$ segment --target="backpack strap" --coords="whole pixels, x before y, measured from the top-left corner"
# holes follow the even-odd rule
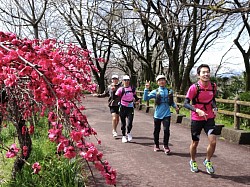
[[[124,94],[128,93],[124,91],[126,90],[124,89],[126,88],[122,87],[122,91],[121,98],[122,101],[127,102],[129,103],[133,101],[134,100],[130,101],[127,101],[122,99],[122,98],[124,95]],[[132,92],[134,97],[134,99],[135,97],[137,101],[139,99],[135,93],[136,88],[134,87],[130,88],[133,90],[131,91],[127,91],[130,92]]]
[[[193,105],[196,104],[204,104],[204,106],[210,103],[211,103],[211,102],[215,97],[215,83],[211,82],[212,88],[212,90],[207,89],[209,90],[206,91],[213,91],[213,98],[208,102],[204,103],[199,101],[199,95],[201,91],[205,91],[205,89],[201,89],[199,84],[197,83],[199,82],[195,83],[196,89],[197,90],[196,93],[195,97],[192,99],[192,103]]]

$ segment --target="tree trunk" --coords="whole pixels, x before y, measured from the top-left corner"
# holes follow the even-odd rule
[[[22,129],[24,125],[25,127],[25,120],[21,119],[18,123],[16,127],[16,132],[17,130],[19,144],[21,149],[24,147],[22,146],[27,146],[28,148],[27,154],[25,157],[23,154],[23,149],[20,155],[16,158],[12,171],[12,179],[15,179],[17,174],[17,173],[21,171],[25,163],[24,159],[25,160],[27,160],[29,157],[31,153],[32,147],[32,143],[31,138],[27,130],[26,130],[24,134],[22,134]]]

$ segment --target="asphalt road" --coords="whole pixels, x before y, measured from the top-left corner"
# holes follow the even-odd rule
[[[207,139],[204,133],[202,134],[200,143],[198,148],[197,161],[200,170],[197,174],[190,171],[189,162],[190,158],[189,153],[189,147],[191,139],[190,133],[190,129],[181,125],[172,123],[171,127],[170,148],[173,154],[167,155],[162,152],[153,152],[153,117],[141,111],[135,110],[135,114],[132,132],[133,138],[132,142],[128,143],[121,143],[121,136],[120,125],[119,123],[118,139],[113,139],[111,131],[111,115],[107,106],[107,98],[99,98],[87,96],[83,103],[87,110],[85,112],[91,126],[95,128],[98,134],[97,136],[103,143],[97,148],[104,153],[104,158],[109,162],[111,166],[117,170],[117,187],[124,187],[184,187],[202,187],[200,186],[209,187],[226,187],[235,186],[237,187],[250,186],[250,150],[249,146],[238,145],[222,140],[218,137],[217,146],[214,156],[211,161],[214,163],[215,171],[214,175],[207,174],[205,168],[202,163],[206,155]],[[107,186],[99,173],[94,171],[96,183],[88,186]],[[161,131],[160,140],[162,142],[163,133]],[[96,142],[96,140],[91,138],[90,141]]]

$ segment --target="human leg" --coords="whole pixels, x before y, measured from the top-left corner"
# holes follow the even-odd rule
[[[216,145],[216,137],[214,133],[215,133],[214,131],[215,127],[215,123],[214,119],[209,119],[205,125],[204,128],[204,130],[208,137],[208,141],[209,143],[207,147],[207,153],[206,158],[209,162],[210,160],[213,155],[215,151]]]
[[[125,136],[126,136],[126,114],[125,107],[123,106],[121,106],[120,112],[121,126],[122,135]]]
[[[127,119],[128,124],[127,129],[127,133],[130,133],[132,129],[133,125],[134,112],[134,108],[130,107],[127,108],[128,112],[127,115],[128,121]]]
[[[161,128],[161,122],[162,120],[155,118],[154,119],[154,133],[153,131],[154,138],[154,142],[156,147],[159,148],[159,136]]]
[[[132,136],[131,132],[133,125],[134,112],[134,108],[130,107],[129,109],[128,107],[128,112],[127,116],[128,120],[127,123],[128,121],[127,131],[127,135],[128,141],[131,141],[132,140]]]
[[[189,150],[190,152],[190,168],[192,172],[197,172],[199,171],[198,166],[196,162],[196,157],[197,149],[199,142],[201,132],[202,128],[202,122],[198,121],[196,121],[192,120],[191,123],[191,135],[192,139]]]
[[[190,145],[190,156],[192,161],[195,161],[196,159],[197,148],[199,143],[199,141],[192,141]]]
[[[170,134],[170,117],[165,117],[163,120],[163,128],[164,132],[163,143],[165,147],[169,147],[168,146]]]
[[[110,110],[112,118],[112,131],[113,137],[117,137],[117,128],[119,121],[119,106],[110,106]]]
[[[206,170],[209,174],[213,174],[215,171],[212,162],[210,161],[215,151],[216,147],[216,137],[214,133],[215,133],[214,131],[215,127],[215,123],[214,119],[209,119],[205,125],[204,129],[208,137],[209,145],[208,143],[207,152],[206,158],[203,163],[205,165],[206,169]]]
[[[168,145],[169,144],[170,130],[170,120],[171,118],[169,117],[167,117],[163,119],[163,128],[164,132],[163,141],[163,149],[165,154],[170,154],[170,149]]]

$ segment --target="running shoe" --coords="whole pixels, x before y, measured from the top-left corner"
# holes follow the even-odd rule
[[[198,169],[198,165],[197,165],[196,161],[194,161],[190,160],[190,168],[192,172],[196,172],[195,173],[199,171]]]
[[[163,146],[164,153],[168,155],[170,154],[170,150],[169,147],[165,146]]]
[[[160,151],[160,150],[159,146],[155,145],[154,148],[154,152],[156,152]]]
[[[205,159],[203,162],[203,163],[206,168],[207,173],[212,174],[215,172],[213,167],[212,162]]]
[[[113,130],[112,135],[113,133],[113,137],[117,137],[118,136],[117,132]]]
[[[127,140],[130,142],[132,140],[132,136],[131,133],[128,133],[127,136]]]
[[[122,138],[122,143],[126,143],[127,142],[127,138],[128,137],[124,136]]]

